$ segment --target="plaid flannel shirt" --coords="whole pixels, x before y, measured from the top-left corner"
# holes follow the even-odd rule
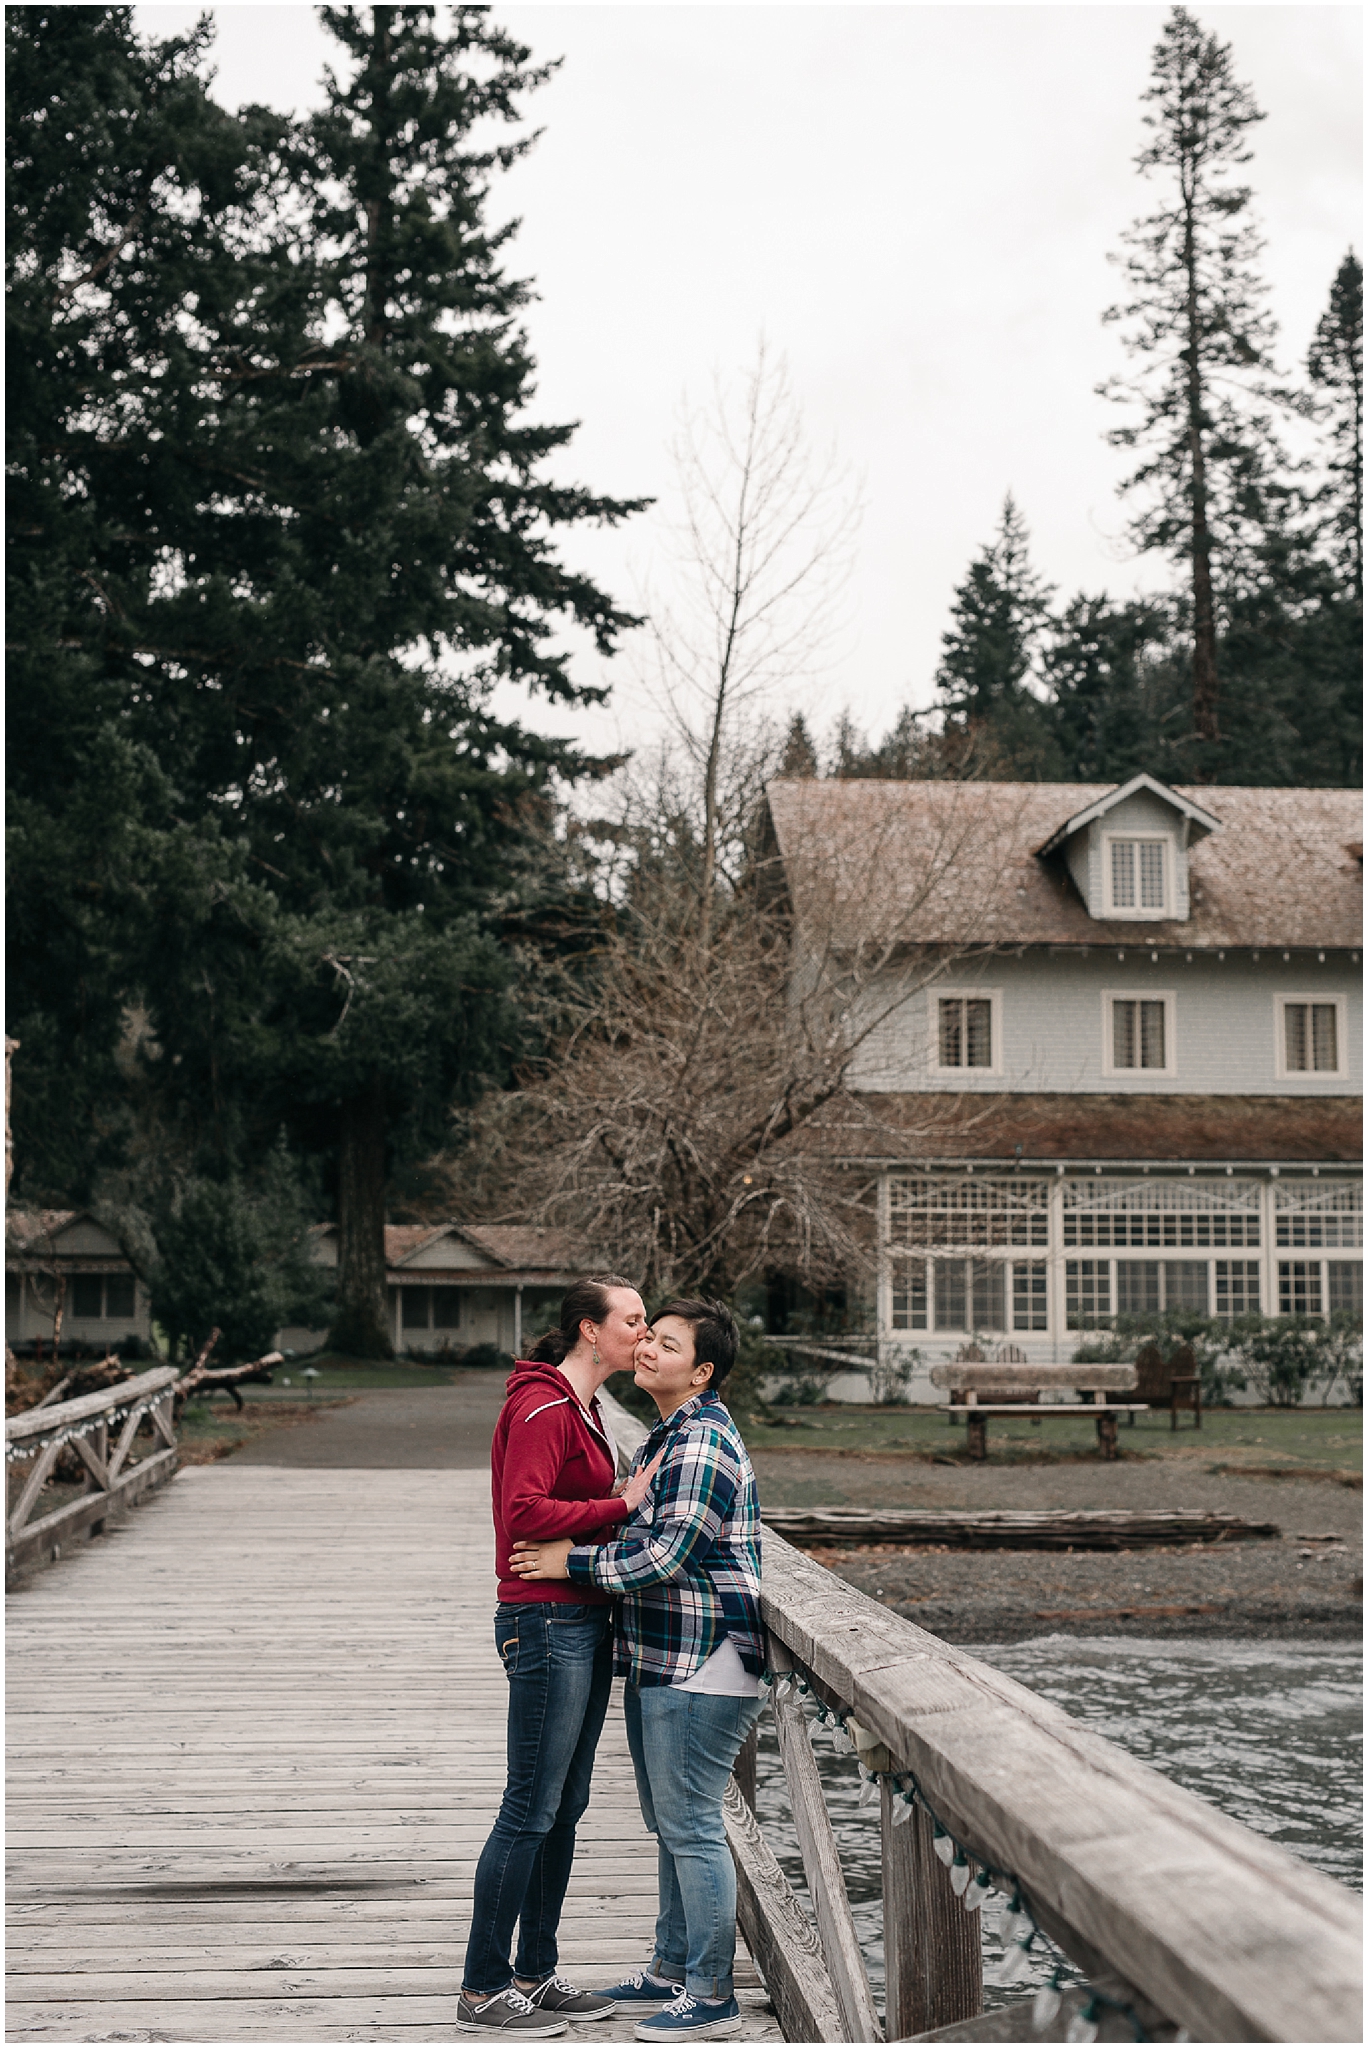
[[[720,1398],[706,1390],[657,1423],[633,1461],[634,1471],[668,1445],[650,1493],[615,1542],[574,1547],[567,1560],[570,1579],[622,1595],[615,1630],[615,1670],[635,1686],[669,1685],[691,1677],[730,1634],[747,1670],[759,1675],[764,1665],[761,1628],[759,1513],[755,1477],[741,1436]]]

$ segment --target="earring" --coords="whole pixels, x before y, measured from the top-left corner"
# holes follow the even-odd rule
[[[592,1350],[592,1364],[595,1369],[600,1365],[600,1357],[596,1342]]]

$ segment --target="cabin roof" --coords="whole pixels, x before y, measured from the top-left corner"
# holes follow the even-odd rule
[[[1183,809],[1212,821],[1189,851],[1190,915],[1186,920],[1111,920],[1092,918],[1056,848],[1091,815],[1120,802],[1129,786],[781,778],[767,787],[770,812],[794,910],[810,931],[851,932],[884,944],[951,946],[1088,945],[1202,948],[1355,947],[1361,944],[1361,795],[1338,789],[1154,788]]]

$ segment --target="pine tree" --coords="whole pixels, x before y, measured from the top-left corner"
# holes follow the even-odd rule
[[[264,116],[238,123],[209,100],[202,73],[208,31],[142,44],[128,7],[15,8],[6,15],[9,242],[7,263],[8,1029],[21,1040],[14,1099],[17,1174],[27,1199],[89,1199],[94,1174],[118,1161],[129,1134],[119,1058],[140,924],[139,894],[176,822],[176,791],[132,716],[147,679],[133,620],[168,563],[173,500],[184,484],[162,428],[185,388],[184,307],[219,290],[215,278],[249,284],[251,270],[241,231],[259,192],[261,147],[275,132]]]
[[[782,777],[811,778],[818,774],[818,754],[802,712],[793,715],[786,734],[778,771]]]
[[[1332,284],[1328,306],[1317,327],[1307,364],[1328,451],[1328,478],[1318,497],[1334,556],[1353,594],[1361,600],[1363,496],[1362,474],[1363,392],[1362,339],[1362,266],[1351,250],[1345,257]]]
[[[1064,610],[1043,656],[1043,666],[1065,778],[1085,782],[1122,782],[1141,770],[1162,774],[1165,748],[1164,715],[1169,708],[1165,688],[1174,664],[1166,657],[1173,623],[1165,606],[1142,602],[1117,604],[1108,598],[1079,595]]]
[[[570,702],[584,698],[554,637],[561,622],[587,630],[605,654],[629,619],[589,580],[563,568],[551,547],[556,527],[619,520],[636,506],[547,481],[541,472],[572,430],[526,423],[534,367],[517,316],[530,291],[502,268],[509,230],[485,226],[490,175],[524,153],[525,138],[478,147],[473,130],[517,120],[521,97],[547,75],[476,6],[457,6],[442,37],[433,6],[323,10],[351,63],[284,162],[309,227],[301,249],[282,252],[254,299],[200,310],[216,400],[193,451],[215,479],[179,529],[184,577],[159,603],[156,640],[165,653],[147,701],[180,785],[220,829],[199,834],[158,915],[156,1037],[238,1146],[250,1122],[286,1116],[297,1141],[335,1156],[340,1269],[334,1343],[357,1354],[387,1351],[383,1237],[385,1176],[396,1158],[439,1141],[450,1108],[502,1073],[523,1044],[502,920],[537,897],[552,778],[584,768],[573,749],[489,716],[487,694],[504,677]],[[198,978],[212,1000],[188,1001]]]
[[[944,651],[935,679],[944,713],[946,735],[972,741],[977,773],[1035,779],[1053,772],[1053,748],[1039,698],[1030,687],[1039,646],[1049,621],[1052,592],[1030,565],[1028,530],[1009,492],[995,536],[974,561],[953,599],[951,628],[942,637]]]
[[[1184,567],[1191,589],[1192,713],[1201,774],[1216,772],[1210,750],[1220,738],[1217,642],[1222,600],[1258,569],[1250,564],[1278,510],[1269,500],[1282,461],[1260,393],[1272,365],[1273,325],[1256,265],[1262,244],[1248,213],[1251,192],[1233,174],[1250,159],[1249,131],[1263,117],[1248,88],[1235,78],[1231,52],[1182,7],[1175,7],[1156,47],[1144,121],[1152,136],[1135,161],[1139,171],[1166,184],[1160,207],[1125,231],[1127,298],[1103,316],[1126,324],[1125,345],[1141,366],[1134,380],[1113,379],[1101,393],[1139,407],[1139,420],[1110,433],[1112,445],[1144,451],[1139,465],[1121,487],[1142,499],[1130,530],[1139,549],[1161,551]]]

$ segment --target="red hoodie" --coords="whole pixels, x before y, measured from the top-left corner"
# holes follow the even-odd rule
[[[491,1448],[492,1492],[500,1602],[556,1601],[580,1604],[606,1604],[613,1597],[600,1589],[562,1581],[531,1581],[507,1575],[512,1547],[517,1540],[551,1541],[567,1537],[585,1541],[626,1518],[628,1510],[621,1497],[612,1493],[617,1464],[595,1400],[586,1412],[566,1377],[554,1365],[519,1361],[507,1383],[507,1395],[495,1429]]]

